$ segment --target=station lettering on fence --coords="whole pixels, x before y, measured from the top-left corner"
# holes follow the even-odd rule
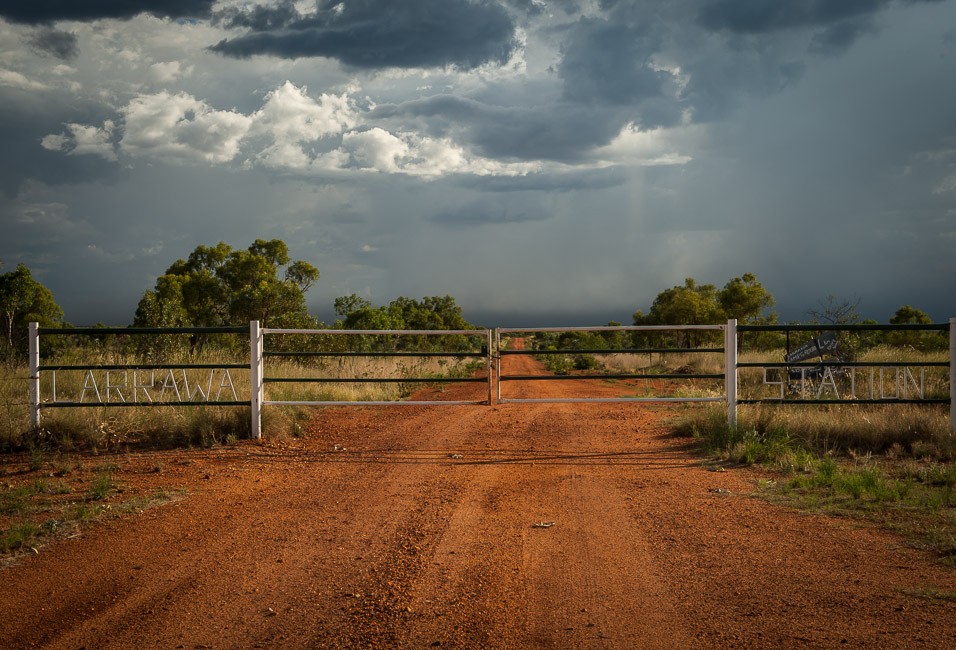
[[[238,396],[230,368],[191,369],[170,367],[163,369],[126,368],[122,369],[85,369],[79,392],[64,392],[61,382],[57,382],[57,370],[51,370],[51,402],[56,403],[80,403],[92,405],[134,402],[162,402],[168,404],[172,402],[186,404],[204,402],[238,401]],[[80,372],[75,370],[66,370],[71,373]]]

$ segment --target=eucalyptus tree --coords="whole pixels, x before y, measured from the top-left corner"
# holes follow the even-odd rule
[[[45,327],[54,327],[62,325],[64,321],[63,309],[56,303],[52,292],[41,283],[34,279],[28,267],[21,263],[12,271],[0,275],[0,321],[3,331],[3,356],[25,356],[27,349],[27,335],[29,322],[36,322]]]
[[[887,333],[885,340],[887,344],[899,347],[911,347],[920,351],[943,350],[948,347],[948,337],[945,332],[919,331],[898,331]],[[932,318],[923,310],[907,305],[902,305],[889,320],[889,324],[902,325],[927,325],[932,323]]]
[[[466,321],[461,308],[452,296],[427,296],[419,300],[401,296],[386,305],[376,307],[368,300],[354,294],[334,299],[335,311],[342,318],[336,324],[342,328],[360,330],[464,330],[475,329],[475,326]],[[405,337],[399,340],[380,340],[368,336],[362,343],[363,347],[413,348],[418,349],[439,348],[453,350],[467,350],[473,347],[474,339],[462,336],[443,336],[440,341],[437,337]]]
[[[773,297],[752,273],[747,273],[740,277],[731,278],[719,291],[714,284],[700,284],[693,278],[687,278],[683,285],[678,285],[660,292],[653,302],[647,315],[639,310],[633,314],[634,325],[704,325],[721,324],[732,318],[743,324],[771,324],[776,322],[776,314],[770,311],[775,302]],[[683,347],[693,347],[718,340],[719,336],[710,332],[690,331],[676,331],[671,333],[656,335],[636,335],[635,340],[638,344],[652,342]]]
[[[720,323],[724,316],[717,299],[717,288],[711,284],[699,284],[692,278],[687,278],[683,284],[665,290],[658,294],[646,316],[640,309],[633,314],[634,325],[699,325]],[[693,330],[677,330],[669,333],[648,335],[636,334],[635,344],[651,343],[657,345],[676,345],[680,347],[695,347],[714,338],[710,333]]]
[[[258,239],[246,249],[235,249],[222,242],[212,246],[199,245],[186,259],[176,260],[157,281],[154,288],[145,292],[137,308],[134,324],[138,326],[208,326],[243,325],[255,319],[270,327],[314,327],[317,321],[307,311],[305,295],[319,277],[319,270],[304,260],[290,261],[287,244],[280,239],[266,240]]]

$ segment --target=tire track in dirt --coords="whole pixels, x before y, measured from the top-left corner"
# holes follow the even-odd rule
[[[680,647],[689,637],[675,620],[652,557],[631,524],[613,479],[620,456],[595,455],[587,438],[572,435],[557,447],[563,451],[522,451],[471,460],[466,453],[461,470],[467,473],[464,490],[443,536],[435,544],[429,571],[417,578],[411,609],[421,613],[402,639],[409,648],[438,643],[446,646],[523,647],[555,645],[561,647],[632,647],[640,641],[660,647]],[[512,441],[522,450],[541,446],[541,424],[554,420],[548,407],[538,405],[523,411],[525,439]],[[554,521],[555,526],[536,528],[533,524]]]

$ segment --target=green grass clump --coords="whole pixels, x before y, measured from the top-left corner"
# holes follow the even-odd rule
[[[115,463],[105,463],[88,469],[91,475],[85,488],[76,490],[64,481],[52,480],[48,476],[35,477],[14,487],[7,484],[0,491],[0,555],[13,554],[27,550],[36,550],[44,541],[68,535],[86,525],[106,517],[116,517],[136,512],[180,498],[186,491],[182,489],[161,488],[144,495],[126,495],[114,474],[121,469]]]
[[[40,531],[39,527],[33,522],[27,519],[25,519],[14,523],[8,528],[0,533],[0,553],[4,554],[32,547],[35,543]]]
[[[107,498],[116,488],[112,473],[108,471],[104,471],[97,474],[92,481],[89,492],[89,499],[95,501],[101,501]]]
[[[711,453],[729,450],[737,443],[751,437],[763,444],[805,450],[819,456],[829,453],[859,455],[888,453],[942,461],[956,460],[956,436],[951,434],[948,413],[941,408],[919,405],[892,405],[869,407],[861,405],[815,405],[811,407],[793,406],[781,407],[763,406],[743,407],[739,409],[737,428],[732,430],[728,425],[725,411],[721,408],[698,408],[688,411],[677,426],[679,432],[701,438]],[[762,459],[741,462],[766,462]]]

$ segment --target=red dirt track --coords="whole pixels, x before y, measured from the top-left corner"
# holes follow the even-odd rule
[[[244,443],[210,451],[157,452],[115,456],[118,480],[140,490],[160,486],[187,488],[185,498],[143,512],[93,524],[78,537],[53,543],[0,570],[0,648],[335,648],[339,647],[464,648],[787,648],[791,647],[956,648],[956,602],[927,595],[956,592],[956,573],[884,531],[847,521],[798,513],[748,497],[756,475],[746,470],[711,473],[691,452],[688,440],[671,436],[664,425],[669,409],[631,404],[504,404],[493,406],[340,407],[317,410],[306,438],[278,443]],[[572,396],[580,392],[573,380],[506,384],[507,395]],[[506,356],[508,374],[541,373],[534,359]],[[438,395],[464,400],[481,387],[457,385]]]

